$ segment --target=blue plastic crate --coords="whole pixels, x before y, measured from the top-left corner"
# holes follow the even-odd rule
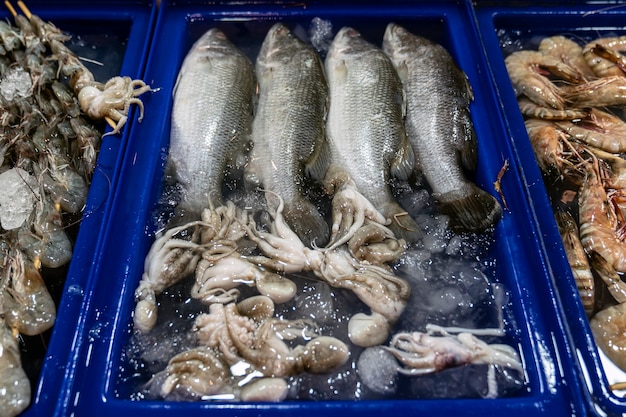
[[[30,405],[21,415],[26,416],[54,415],[59,400],[72,378],[71,357],[77,353],[82,343],[76,330],[83,325],[85,316],[83,312],[89,303],[89,288],[96,255],[100,243],[98,239],[107,222],[107,215],[121,163],[121,158],[130,127],[134,123],[135,111],[131,109],[128,126],[121,134],[106,136],[102,140],[86,204],[82,214],[75,239],[72,259],[69,265],[54,273],[64,275],[55,278],[62,286],[56,321],[48,341],[44,356],[39,358],[28,352],[22,359],[28,361],[43,362],[38,366],[26,364],[37,369],[39,375]],[[33,0],[26,2],[30,11],[73,36],[73,40],[67,43],[75,52],[87,58],[104,61],[101,65],[87,64],[97,81],[105,82],[109,78],[119,74],[141,79],[147,55],[147,51],[157,10],[148,2],[127,2],[93,1],[88,4],[78,1],[53,2]],[[0,14],[3,19],[13,20],[5,7]],[[11,2],[18,12],[17,4]]]
[[[362,3],[357,7],[350,1],[263,4],[234,2],[230,3],[167,2],[161,5],[144,77],[145,82],[160,90],[144,98],[146,114],[143,122],[132,125],[110,213],[90,278],[91,282],[75,339],[79,341],[67,366],[69,375],[57,415],[95,415],[99,416],[148,414],[157,416],[200,415],[208,412],[226,415],[314,415],[321,412],[359,416],[383,413],[433,413],[449,415],[581,415],[585,412],[577,376],[570,364],[572,353],[567,346],[562,319],[556,311],[559,304],[552,283],[550,265],[543,259],[542,240],[535,210],[529,203],[529,192],[498,101],[478,34],[472,6],[469,2],[443,1]],[[372,41],[380,44],[385,26],[392,21],[444,45],[467,74],[473,87],[475,96],[471,112],[479,143],[479,167],[475,180],[481,186],[495,194],[492,185],[505,161],[511,165],[501,181],[509,208],[496,228],[493,250],[496,277],[510,292],[509,308],[513,315],[508,332],[512,342],[520,350],[525,369],[525,386],[512,397],[493,400],[463,399],[328,401],[287,401],[279,404],[223,402],[173,402],[132,400],[121,372],[124,367],[123,355],[131,334],[134,293],[143,271],[145,257],[154,239],[153,214],[162,190],[162,181],[169,142],[171,94],[182,60],[195,40],[214,25],[227,30],[245,25],[249,28],[266,29],[278,20],[290,25],[298,23],[307,25],[315,17],[329,19],[336,30],[343,25],[353,26]],[[230,38],[244,51],[255,57],[264,35],[257,39]]]
[[[567,334],[576,357],[573,362],[583,389],[580,395],[587,402],[590,412],[601,415],[623,414],[626,410],[626,400],[611,391],[601,356],[596,345],[569,266],[558,229],[552,213],[551,203],[534,155],[503,59],[516,48],[504,46],[511,40],[535,50],[540,39],[547,36],[562,35],[583,41],[606,36],[618,36],[624,33],[626,12],[621,5],[610,2],[576,2],[569,4],[554,2],[532,7],[516,7],[495,2],[480,2],[476,7],[479,30],[495,80],[498,92],[513,139],[522,175],[528,185],[531,203],[536,211],[543,242],[543,249],[549,262],[554,286],[557,290],[556,297],[560,305],[559,311],[567,327]]]

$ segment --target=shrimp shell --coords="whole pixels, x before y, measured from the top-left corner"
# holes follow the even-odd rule
[[[4,322],[0,322],[0,393],[0,409],[4,417],[13,417],[18,415],[30,405],[31,391],[30,382],[21,365],[19,346],[11,331]]]
[[[549,174],[555,171],[561,175],[569,175],[570,169],[574,165],[570,160],[570,153],[566,151],[567,135],[553,123],[539,119],[527,119],[525,124],[538,165],[543,173]]]
[[[626,152],[626,123],[620,118],[610,113],[596,109],[591,109],[587,118],[579,122],[566,121],[556,122],[559,128],[575,139],[591,146],[613,153],[619,153]]]
[[[569,212],[558,211],[555,215],[568,261],[572,271],[581,300],[586,313],[589,317],[593,313],[595,302],[595,291],[594,278],[590,266],[589,261],[579,238],[578,227],[575,220]]]
[[[572,106],[579,108],[593,107],[614,106],[620,106],[626,104],[626,77],[622,76],[611,76],[585,82],[575,85],[565,85],[560,87],[559,93],[561,94],[560,98],[564,100]]]
[[[607,194],[601,182],[597,166],[588,164],[587,175],[579,190],[579,210],[580,238],[584,248],[589,253],[595,251],[606,260],[619,272],[626,272],[626,244],[617,237],[618,222],[614,207],[608,200]]]
[[[570,82],[577,83],[581,81],[579,74],[574,69],[555,58],[537,51],[519,50],[505,58],[505,62],[510,78],[517,95],[524,95],[537,104],[543,106],[561,110],[565,108],[565,104],[560,87],[553,83],[548,77],[548,72]]]
[[[556,58],[573,69],[578,72],[581,79],[592,79],[596,78],[596,74],[589,66],[583,52],[583,48],[576,42],[564,36],[558,35],[542,39],[538,47],[538,51]]]
[[[596,342],[600,348],[611,360],[614,364],[624,371],[626,371],[626,340],[625,333],[623,329],[626,328],[626,304],[619,304],[607,308],[597,313],[590,321],[590,326]]]
[[[526,98],[520,97],[518,101],[519,108],[523,115],[530,117],[539,118],[545,120],[568,120],[581,119],[588,116],[588,111],[584,109],[573,109],[568,108],[562,109],[556,109],[539,105],[532,101]]]
[[[625,75],[624,70],[626,67],[626,58],[618,51],[626,51],[626,36],[610,37],[597,39],[588,43],[583,49],[583,55],[588,65],[598,77],[620,76],[622,77]]]

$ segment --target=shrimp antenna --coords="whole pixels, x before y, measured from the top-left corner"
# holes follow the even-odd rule
[[[9,11],[12,15],[14,17],[18,16],[16,11],[12,5],[10,1],[6,0],[5,0],[4,5],[5,3],[5,6]]]

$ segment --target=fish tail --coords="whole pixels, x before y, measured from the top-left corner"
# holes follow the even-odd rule
[[[287,223],[298,236],[303,243],[309,247],[317,246],[322,248],[329,240],[330,234],[328,222],[323,217],[314,204],[302,197],[285,204],[283,215]]]
[[[386,218],[390,220],[390,224],[388,226],[398,239],[403,239],[408,243],[415,243],[423,237],[423,233],[413,218],[409,215],[407,211],[405,210],[395,202],[388,202],[381,208],[381,212]]]
[[[495,225],[502,215],[502,208],[495,197],[471,183],[467,184],[463,191],[455,191],[446,193],[438,196],[437,199],[440,210],[443,214],[450,216],[450,225],[453,230],[461,232],[482,232]]]

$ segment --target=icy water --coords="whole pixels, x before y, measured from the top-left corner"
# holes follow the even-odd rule
[[[490,253],[494,240],[492,231],[481,234],[456,234],[447,229],[448,217],[437,214],[434,201],[426,187],[413,189],[406,185],[397,191],[399,201],[414,217],[425,232],[423,241],[411,247],[393,266],[395,273],[410,284],[412,292],[405,311],[396,324],[393,332],[424,331],[427,324],[475,329],[505,329],[513,324],[507,289],[495,279],[495,261]],[[289,389],[288,400],[324,400],[446,398],[483,398],[488,391],[489,366],[472,364],[427,375],[409,376],[398,373],[398,361],[386,350],[378,346],[365,349],[348,343],[348,321],[353,314],[370,311],[352,292],[333,288],[310,274],[287,275],[299,288],[294,299],[276,306],[275,316],[287,319],[309,319],[317,324],[320,334],[336,337],[350,345],[350,360],[337,371],[326,375],[302,374],[288,379]],[[119,397],[137,400],[161,399],[159,391],[163,370],[172,356],[196,346],[191,330],[196,315],[208,311],[208,307],[189,296],[194,277],[190,277],[171,287],[158,297],[159,318],[156,327],[146,334],[134,331],[124,352],[117,393]],[[516,371],[497,367],[495,373],[498,397],[512,395],[524,387],[523,377]],[[480,337],[488,343],[507,343],[506,337]],[[255,290],[242,286],[241,298],[259,293]],[[186,400],[173,395],[166,400]],[[167,206],[168,196],[163,196],[162,201]]]

